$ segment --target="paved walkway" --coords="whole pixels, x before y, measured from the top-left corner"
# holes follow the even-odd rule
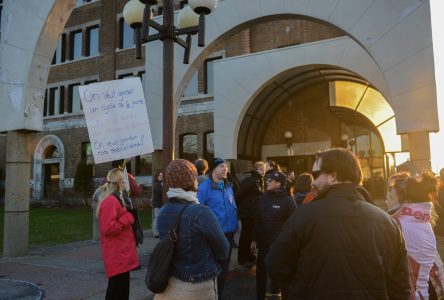
[[[86,299],[90,300],[97,299],[104,299],[107,285],[107,279],[104,271],[100,243],[89,241],[84,241],[51,247],[40,247],[31,249],[26,257],[8,259],[0,258],[0,299],[39,299],[39,297],[30,298],[23,295],[22,298],[11,297],[18,292],[16,284],[23,281],[32,283],[44,292],[44,299],[62,300],[67,299]],[[223,299],[246,299],[244,300],[255,299],[255,269],[246,269],[237,265],[237,249],[234,249],[230,266],[230,270]],[[131,278],[130,299],[153,299],[153,294],[145,287],[144,277],[149,256],[158,239],[151,238],[151,231],[145,231],[144,243],[138,249],[142,269],[131,272]]]
[[[107,285],[107,279],[104,271],[100,243],[89,241],[83,241],[52,247],[41,247],[30,249],[28,256],[19,258],[8,259],[0,258],[0,300],[9,299],[31,300],[40,299],[41,290],[44,294],[44,299],[64,300],[69,299],[77,300],[82,299],[95,300],[104,299]],[[255,300],[255,269],[246,269],[237,265],[237,249],[233,249],[233,253],[223,299],[230,300]],[[153,299],[153,294],[144,286],[144,277],[149,256],[158,240],[151,238],[151,231],[145,231],[145,242],[138,249],[142,269],[131,272],[131,280],[130,299],[144,300]],[[437,241],[442,257],[444,257],[444,238],[437,236]],[[20,297],[16,295],[20,292]]]

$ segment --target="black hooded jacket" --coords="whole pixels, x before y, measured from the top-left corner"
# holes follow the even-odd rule
[[[327,188],[319,194],[317,198],[297,210],[286,223],[282,232],[272,245],[266,259],[266,266],[271,278],[289,283],[289,299],[408,299],[410,292],[406,247],[400,230],[395,221],[386,213],[377,207],[367,202],[354,184],[348,183],[340,183]]]

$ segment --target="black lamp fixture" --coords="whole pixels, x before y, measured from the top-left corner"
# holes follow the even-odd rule
[[[183,64],[188,64],[189,60],[191,44],[191,36],[198,33],[198,47],[205,47],[205,15],[210,14],[217,6],[218,0],[185,0],[179,1],[183,4],[190,4],[179,11],[178,22],[178,26],[174,26],[174,0],[130,0],[125,6],[123,12],[123,16],[125,20],[135,31],[136,58],[141,60],[142,56],[141,45],[150,41],[159,40],[172,39],[185,49]],[[152,19],[152,15],[151,7],[159,4],[163,6],[163,13],[164,19],[162,25]],[[150,27],[154,28],[158,33],[150,35]],[[185,41],[179,36],[186,35]]]
[[[218,6],[218,0],[199,0],[179,1],[183,4],[189,3],[189,7],[185,7],[179,12],[178,21],[178,26],[175,26],[174,22],[175,0],[131,0],[124,6],[123,15],[126,23],[130,25],[135,31],[136,58],[141,60],[142,56],[141,45],[150,41],[161,40],[163,43],[163,130],[163,169],[174,159],[174,132],[173,123],[174,93],[173,89],[174,85],[174,43],[177,43],[185,49],[183,63],[188,65],[190,56],[190,51],[192,40],[191,36],[198,33],[198,47],[205,47],[205,16],[213,11]],[[163,6],[163,23],[160,24],[152,19],[152,14],[151,7],[155,5]],[[158,32],[150,35],[150,26]],[[180,37],[183,35],[187,35],[185,41]]]

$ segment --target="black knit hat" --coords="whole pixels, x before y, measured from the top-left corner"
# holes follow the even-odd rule
[[[225,163],[225,160],[221,158],[217,158],[217,157],[215,158],[211,161],[209,165],[209,169],[210,171],[214,170],[217,166],[223,163]]]
[[[281,186],[285,186],[287,179],[286,175],[284,173],[277,171],[276,171],[269,173],[268,178],[268,179],[273,180],[274,180],[281,183]]]
[[[197,181],[197,172],[196,168],[193,163],[187,160],[181,159],[176,159],[171,162],[167,167],[165,171],[165,180],[167,187],[176,188],[180,188],[184,190],[193,190],[195,186],[195,182]]]

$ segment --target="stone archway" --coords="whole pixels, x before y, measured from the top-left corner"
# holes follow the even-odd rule
[[[342,37],[333,39],[248,55],[221,60],[214,63],[214,76],[216,84],[214,90],[214,102],[215,110],[214,114],[215,142],[216,156],[233,159],[237,159],[237,141],[242,121],[248,109],[258,94],[278,76],[289,70],[311,65],[325,65],[351,71],[369,82],[376,87],[381,87],[380,91],[384,96],[391,93],[378,66],[371,58],[367,52],[357,45],[355,41],[348,37]]]
[[[31,186],[32,190],[32,200],[37,201],[42,200],[43,193],[44,187],[43,168],[45,164],[59,164],[59,183],[58,181],[59,192],[62,193],[63,191],[63,184],[65,176],[65,151],[63,143],[60,138],[54,135],[46,135],[39,141],[34,152],[33,173],[33,178]],[[49,158],[45,157],[45,150],[50,146],[54,146],[58,152],[58,156]]]
[[[4,0],[3,4],[2,17],[2,31],[0,45],[0,92],[2,117],[0,121],[0,131],[9,131],[7,137],[5,209],[4,230],[4,246],[3,253],[4,257],[26,256],[28,250],[29,204],[30,189],[25,188],[29,183],[29,178],[31,163],[31,154],[28,148],[28,141],[29,131],[41,131],[43,127],[43,106],[45,90],[48,76],[48,67],[52,60],[58,38],[62,32],[69,17],[76,4],[76,0],[52,0],[42,1],[36,0],[22,1]]]

